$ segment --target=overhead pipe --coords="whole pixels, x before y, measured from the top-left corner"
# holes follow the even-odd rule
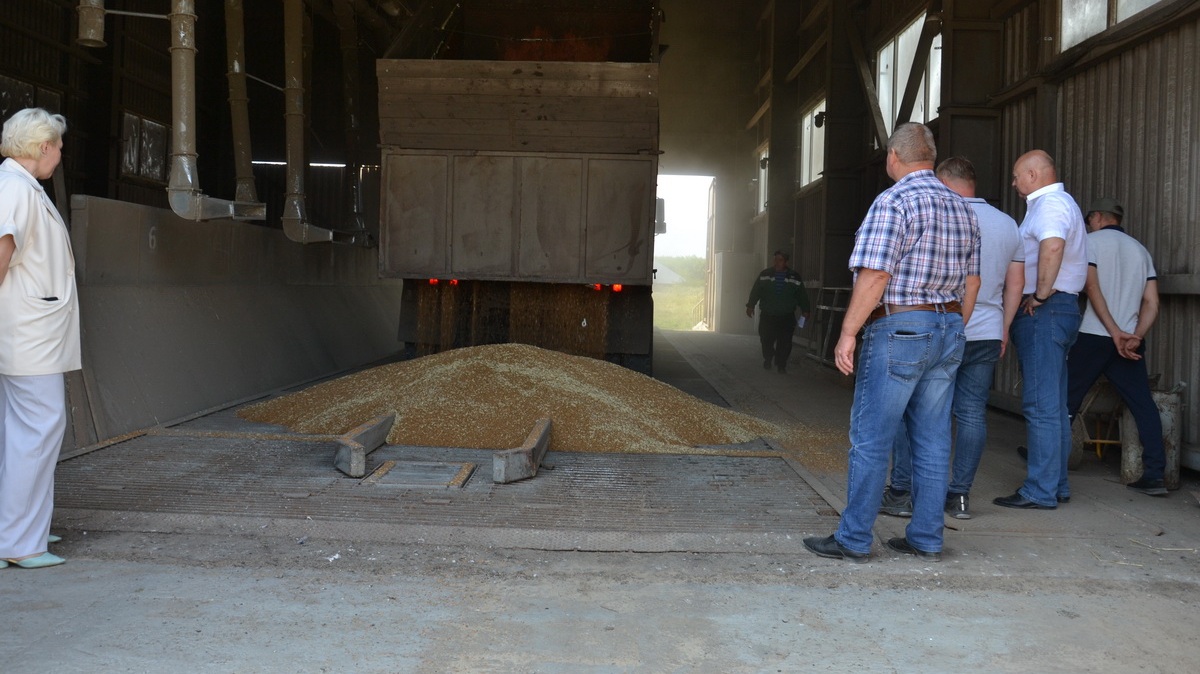
[[[235,169],[235,200],[242,202],[258,202],[252,159],[245,56],[245,32],[243,4],[242,0],[225,0],[226,41],[227,51],[229,98],[232,126],[233,154]]]
[[[76,42],[81,46],[91,48],[102,48],[106,46],[104,39],[104,19],[105,13],[104,0],[80,0],[77,10],[78,18],[78,30]]]
[[[182,218],[197,221],[224,218],[243,220],[263,220],[266,216],[265,204],[222,200],[206,196],[200,191],[196,147],[196,122],[195,23],[194,0],[173,0],[170,14],[172,89],[172,149],[168,182],[168,202],[174,212]]]
[[[204,195],[199,188],[196,146],[195,20],[194,0],[172,0],[170,13],[166,16],[105,9],[103,0],[81,0],[78,6],[79,22],[78,44],[89,47],[103,47],[104,19],[106,14],[126,15],[169,20],[171,35],[170,53],[172,84],[172,147],[167,191],[169,204],[174,212],[182,218],[197,221],[224,218],[239,220],[262,220],[266,218],[266,204],[215,199]]]
[[[286,148],[286,193],[282,216],[283,230],[290,240],[301,243],[332,242],[335,234],[330,230],[310,224],[307,217],[304,186],[306,165],[305,146],[304,81],[303,47],[305,14],[303,0],[284,0],[284,35],[285,81],[284,93]]]
[[[366,246],[375,246],[374,237],[368,233],[363,214],[363,168],[361,160],[361,122],[359,108],[361,89],[359,54],[359,38],[353,0],[334,0],[334,12],[339,31],[340,44],[342,52],[343,109],[346,132],[346,175],[349,182],[348,220],[346,229],[356,237],[356,242]]]

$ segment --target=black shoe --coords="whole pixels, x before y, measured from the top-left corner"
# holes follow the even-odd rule
[[[1128,484],[1127,488],[1147,495],[1156,496],[1166,496],[1168,493],[1163,479],[1148,479],[1143,477],[1136,481]]]
[[[763,361],[763,369],[767,369],[768,370],[770,369],[772,364],[770,359],[767,359]]]
[[[784,366],[779,366],[777,369],[778,373],[782,374],[786,374],[786,367]]]
[[[891,516],[908,518],[912,517],[912,501],[910,492],[895,492],[890,487],[885,489],[882,499],[879,512]]]
[[[1029,500],[1024,497],[1018,492],[1006,497],[998,497],[993,500],[994,504],[999,506],[1018,509],[1042,509],[1051,510],[1056,509],[1057,505],[1045,506]]]
[[[831,535],[825,538],[812,537],[803,539],[803,543],[806,548],[815,554],[822,557],[845,560],[854,563],[864,563],[868,561],[869,554],[857,553],[849,550],[836,541],[835,536]]]
[[[956,519],[966,520],[971,518],[969,510],[969,498],[967,494],[954,494],[948,493],[946,499],[944,511]]]
[[[1065,504],[1071,502],[1071,496],[1057,496],[1056,499],[1058,504]]]
[[[1027,447],[1023,446],[1017,446],[1016,450],[1020,458],[1024,461],[1028,461],[1028,451]]]
[[[914,555],[921,559],[932,562],[941,562],[941,552],[929,552],[916,549],[908,542],[906,537],[891,538],[887,542],[887,546],[894,551],[906,554]]]

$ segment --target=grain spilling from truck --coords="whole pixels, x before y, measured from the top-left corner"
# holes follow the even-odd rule
[[[281,425],[302,433],[341,434],[370,419],[395,410],[398,418],[387,438],[389,444],[490,449],[520,446],[538,418],[551,417],[553,424],[550,451],[599,452],[694,452],[695,446],[736,444],[764,437],[776,438],[786,447],[819,463],[818,468],[832,466],[830,434],[809,428],[781,426],[699,400],[668,385],[611,363],[519,344],[506,344],[464,348],[366,370],[242,409],[238,415],[252,421]]]

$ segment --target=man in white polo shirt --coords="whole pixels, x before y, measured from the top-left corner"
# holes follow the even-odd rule
[[[992,500],[998,506],[1022,509],[1054,509],[1071,498],[1066,468],[1071,447],[1071,432],[1067,404],[1067,352],[1075,341],[1080,323],[1078,294],[1084,287],[1087,275],[1087,238],[1081,210],[1058,179],[1053,159],[1045,151],[1033,150],[1021,156],[1014,164],[1012,186],[1027,202],[1027,212],[1019,230],[1025,267],[1024,299],[1012,324],[1011,335],[1017,354],[1023,382],[1022,408],[1027,421],[1028,471],[1023,485],[1011,495]]]
[[[1089,268],[1086,287],[1088,303],[1077,340],[1070,352],[1068,360],[1068,408],[1072,416],[1076,415],[1085,396],[1100,374],[1104,374],[1116,389],[1134,418],[1143,447],[1143,475],[1127,487],[1152,496],[1165,496],[1167,492],[1164,483],[1165,459],[1161,418],[1150,391],[1144,356],[1144,337],[1157,318],[1159,305],[1155,267],[1148,251],[1122,229],[1123,207],[1114,199],[1103,197],[1092,204],[1087,215]]]

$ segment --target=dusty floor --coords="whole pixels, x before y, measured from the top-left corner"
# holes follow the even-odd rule
[[[1183,488],[1161,500],[1126,491],[1113,462],[1089,458],[1073,476],[1073,502],[1053,512],[1006,512],[989,502],[1019,485],[1024,468],[1011,448],[1024,439],[1020,420],[996,412],[969,522],[951,521],[943,563],[929,564],[891,553],[877,543],[871,564],[853,565],[814,557],[798,549],[797,539],[829,531],[773,531],[766,546],[731,552],[593,552],[510,547],[465,529],[457,535],[423,542],[403,520],[382,530],[341,520],[245,516],[200,517],[182,513],[63,509],[54,527],[66,540],[54,547],[69,563],[47,570],[0,569],[0,609],[7,619],[0,636],[0,672],[795,672],[799,671],[932,672],[1191,672],[1200,658],[1195,632],[1200,610],[1200,521],[1195,474],[1185,471]],[[754,337],[670,332],[662,335],[693,368],[663,366],[664,378],[700,395],[714,388],[734,407],[777,422],[791,420],[845,430],[851,391],[847,379],[796,354],[787,376],[760,369]],[[811,477],[832,503],[844,497],[844,475],[834,466]],[[905,520],[881,517],[876,527],[880,540],[901,534]],[[690,534],[705,535],[703,522]]]

